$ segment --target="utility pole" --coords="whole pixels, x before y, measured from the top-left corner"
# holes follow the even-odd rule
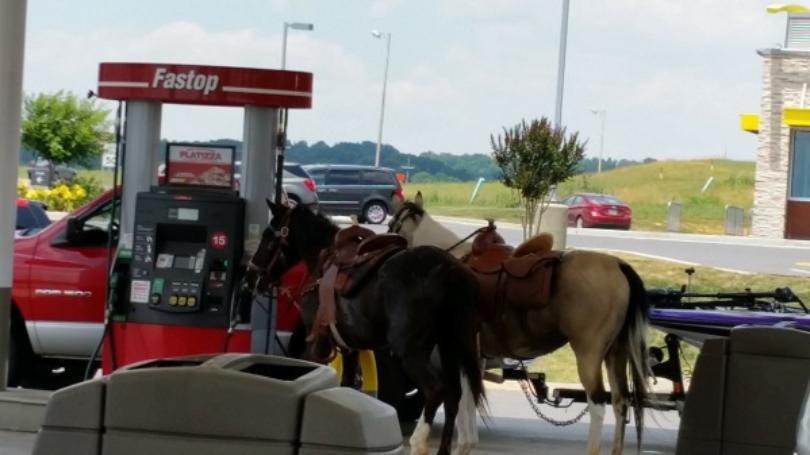
[[[562,126],[561,121],[563,101],[564,83],[567,43],[567,37],[569,10],[569,0],[563,0],[562,16],[561,20],[560,39],[558,62],[558,67],[555,114],[554,121],[554,126],[558,128]]]

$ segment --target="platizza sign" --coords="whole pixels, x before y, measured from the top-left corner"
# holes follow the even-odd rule
[[[174,185],[187,185],[226,188],[233,188],[234,162],[235,147],[172,143],[168,143],[168,149],[166,171],[166,183]]]

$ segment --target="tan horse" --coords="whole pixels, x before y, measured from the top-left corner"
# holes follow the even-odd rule
[[[613,256],[589,251],[571,251],[564,254],[554,274],[549,304],[544,307],[531,310],[507,307],[502,318],[485,322],[481,332],[482,351],[486,357],[495,358],[504,357],[530,359],[550,353],[570,342],[576,357],[579,376],[588,398],[590,417],[590,427],[587,454],[598,454],[606,403],[610,400],[614,410],[616,422],[612,454],[621,454],[624,443],[626,412],[630,404],[634,409],[639,449],[643,424],[643,405],[647,392],[647,378],[650,374],[647,359],[646,337],[648,320],[648,300],[642,281],[630,265]],[[421,192],[414,201],[402,204],[389,224],[389,230],[404,235],[412,246],[433,245],[447,249],[457,245],[450,252],[457,257],[465,256],[471,249],[470,242],[459,244],[458,237],[427,214],[423,208]],[[603,382],[602,363],[606,365],[611,393],[606,392]],[[632,379],[632,391],[627,379],[628,365]]]

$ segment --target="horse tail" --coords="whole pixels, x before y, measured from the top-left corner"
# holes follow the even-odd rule
[[[633,267],[624,262],[620,262],[619,266],[626,278],[630,287],[630,295],[628,308],[622,333],[623,342],[629,355],[630,366],[632,381],[631,397],[637,431],[637,443],[640,451],[642,441],[644,404],[649,393],[647,378],[652,374],[648,363],[647,338],[650,305],[647,293],[643,282]]]
[[[453,296],[448,300],[454,303],[442,312],[443,320],[440,326],[445,328],[445,332],[439,336],[439,342],[444,344],[458,361],[456,365],[460,366],[460,371],[466,378],[476,407],[482,410],[485,399],[485,394],[483,380],[483,374],[480,361],[477,336],[479,325],[477,280],[464,269],[462,278],[470,281],[469,286],[459,286],[457,290],[453,290]]]

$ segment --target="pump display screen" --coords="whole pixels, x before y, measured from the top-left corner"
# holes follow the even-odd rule
[[[174,260],[173,268],[178,269],[182,269],[191,270],[195,268],[196,256],[176,256]]]

